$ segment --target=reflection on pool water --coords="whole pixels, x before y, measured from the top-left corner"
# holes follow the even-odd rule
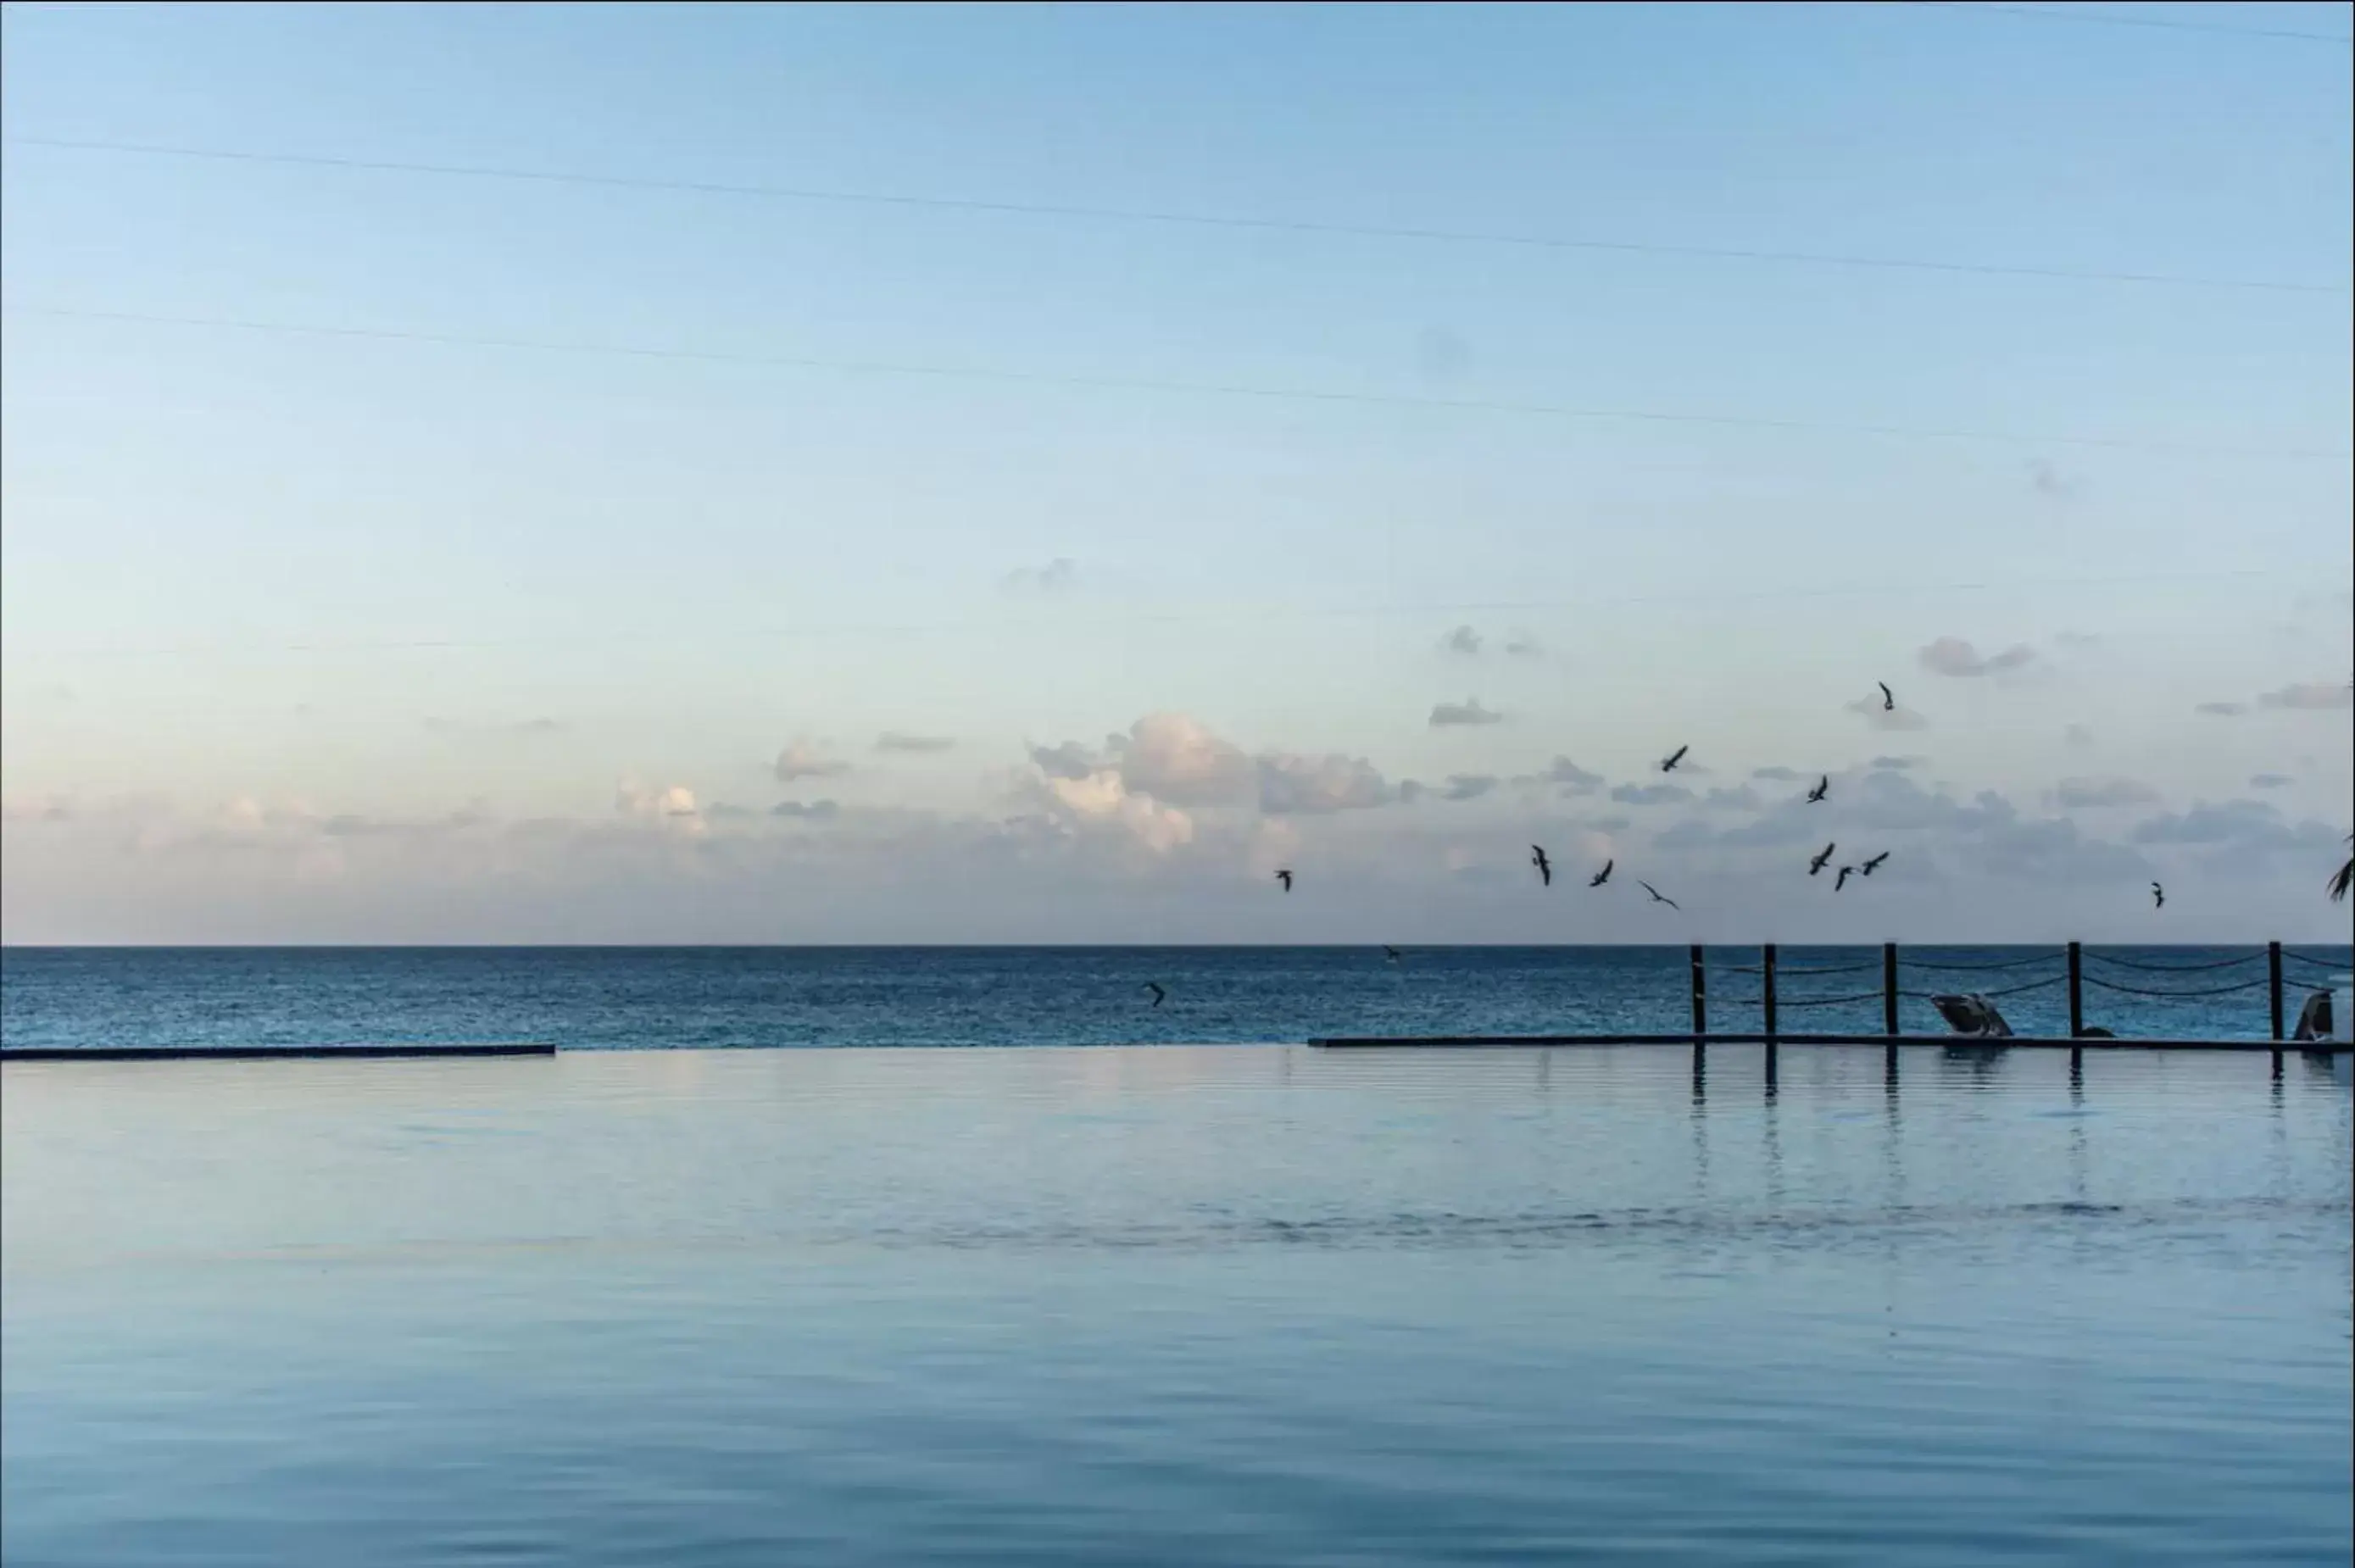
[[[1878,1053],[1784,1049],[1770,1099],[1756,1051],[1616,1051],[1351,1054],[1232,1048],[606,1053],[517,1061],[10,1065],[0,1098],[0,1552],[10,1564],[1508,1562],[2343,1563],[2350,1552],[2350,1107],[2328,1063],[2292,1055],[2275,1084],[2264,1057],[2094,1055],[2074,1083],[2063,1054],[1907,1052],[1892,1083]]]

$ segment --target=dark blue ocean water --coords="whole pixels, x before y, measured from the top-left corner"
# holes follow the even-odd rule
[[[1689,1025],[1689,959],[1685,948],[1415,948],[1392,965],[1378,948],[889,948],[8,950],[0,955],[0,1037],[17,1046],[323,1044],[376,1040],[544,1040],[569,1049],[1283,1042],[1335,1035],[1669,1031]],[[2097,948],[2086,957],[2086,1018],[2126,1036],[2259,1039],[2270,1029],[2262,949]],[[1908,1031],[1944,1032],[1927,993],[1975,989],[1994,995],[2019,1033],[2067,1033],[2061,949],[1902,949],[1902,1022]],[[1791,949],[1780,954],[1782,1020],[1788,1029],[1865,1032],[1881,1028],[1879,948]],[[1759,1027],[1756,949],[1710,949],[1710,1019],[1720,1028]],[[2287,963],[2291,1018],[2305,989],[2347,971],[2349,952],[2296,949]],[[1146,982],[1164,987],[1167,1001],[1150,1007]]]

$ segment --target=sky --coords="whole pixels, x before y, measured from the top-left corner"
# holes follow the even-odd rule
[[[2320,895],[2352,818],[2350,6],[63,7],[0,6],[0,937],[10,943],[2346,940],[2349,916]],[[1885,869],[1836,894],[1805,865],[1826,843]]]

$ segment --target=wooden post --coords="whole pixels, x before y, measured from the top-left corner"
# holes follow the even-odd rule
[[[1706,988],[1704,946],[1694,943],[1689,949],[1692,1029],[1697,1044],[1706,1036],[1707,1029]]]
[[[1882,974],[1884,996],[1884,1033],[1893,1038],[1900,1033],[1898,974],[1898,947],[1895,942],[1883,944],[1882,957]]]
[[[2278,1041],[2285,1040],[2285,1006],[2282,944],[2277,941],[2268,943],[2269,984],[2272,1039]]]
[[[2072,940],[2067,945],[2067,993],[2070,1033],[2073,1040],[2083,1038],[2083,1027],[2082,983],[2082,960],[2081,943]]]
[[[1762,948],[1763,966],[1764,1030],[1771,1045],[1778,1034],[1777,951],[1775,944],[1766,944]],[[2275,1038],[2280,1038],[2277,1029]]]

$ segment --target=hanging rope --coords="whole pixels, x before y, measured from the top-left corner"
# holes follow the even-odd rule
[[[2225,968],[2258,962],[2265,957],[2264,953],[2257,952],[2213,962],[2195,964],[2152,964],[2084,949],[2083,958],[2147,972],[2164,973],[2193,973]]]
[[[2115,983],[2094,976],[2083,976],[2084,983],[2111,991],[2149,997],[2200,997],[2224,995],[2269,986],[2269,977],[2260,977],[2222,987],[2193,990],[2152,989]]]
[[[2327,972],[2334,976],[2347,973],[2350,964],[2345,960],[2324,960],[2285,950],[2281,955],[2285,963],[2295,963]]]
[[[1971,993],[1990,1000],[2061,983],[2067,978],[2065,975],[2057,975],[1991,991]],[[1901,996],[1914,999],[1935,1003],[1935,994],[1915,991],[1901,991]]]
[[[1850,1004],[1863,1001],[1882,999],[1883,994],[1880,989],[1849,996],[1801,998],[1784,998],[1779,1001],[1779,1008],[1791,1008]]]
[[[2060,960],[2065,955],[2061,950],[2036,953],[2018,958],[1987,963],[1953,962],[1915,958],[1901,954],[1901,963],[1923,968],[1942,971],[1991,971],[2016,968],[2025,965]]]

